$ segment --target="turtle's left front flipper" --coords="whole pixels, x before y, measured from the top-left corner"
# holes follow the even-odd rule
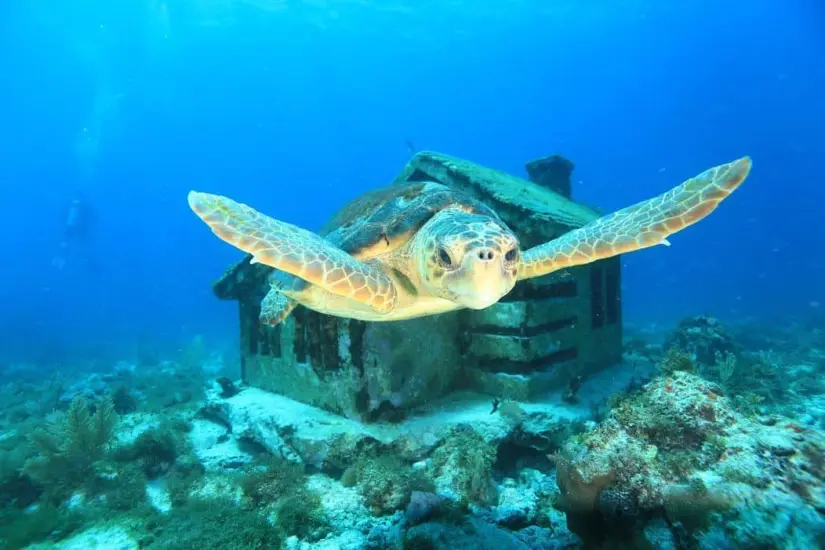
[[[526,279],[547,274],[557,270],[593,262],[602,259],[660,244],[668,244],[667,237],[699,221],[707,216],[745,180],[751,168],[751,161],[748,156],[735,161],[712,168],[659,196],[615,212],[569,232],[554,240],[527,250],[523,255],[518,274],[519,279]]]
[[[260,263],[292,275],[332,293],[369,306],[378,313],[388,313],[395,307],[397,292],[392,280],[381,271],[361,262],[316,234],[296,226],[269,217],[246,205],[223,196],[191,191],[188,196],[189,206],[202,221],[207,224],[219,238],[243,251],[253,255],[251,262]],[[284,304],[274,304],[280,307]]]

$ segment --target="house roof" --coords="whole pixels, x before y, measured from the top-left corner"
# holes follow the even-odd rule
[[[504,221],[518,234],[523,246],[527,248],[555,238],[572,229],[582,226],[600,217],[598,212],[528,180],[465,160],[436,152],[425,151],[415,154],[392,183],[401,184],[417,181],[435,181],[471,194],[494,208]],[[213,286],[214,292],[219,299],[235,299],[261,288],[272,268],[260,264],[250,264],[251,254],[229,267]]]
[[[547,188],[530,181],[505,172],[480,165],[466,160],[435,152],[425,151],[415,155],[405,167],[395,181],[404,182],[428,180],[435,181],[473,194],[497,210],[502,207],[515,209],[522,214],[528,214],[533,222],[548,222],[563,227],[567,230],[580,227],[598,218],[600,214],[595,210],[571,200]],[[514,225],[524,225],[524,221],[520,220]]]

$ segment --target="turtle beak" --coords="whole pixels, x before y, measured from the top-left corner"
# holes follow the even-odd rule
[[[462,275],[460,283],[455,285],[453,289],[456,293],[458,302],[468,308],[473,309],[484,309],[494,304],[512,289],[515,281],[511,272],[505,269],[503,259],[500,251],[494,248],[482,247],[468,251],[464,256],[461,269]]]

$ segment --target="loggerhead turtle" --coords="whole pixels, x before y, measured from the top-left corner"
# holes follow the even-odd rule
[[[498,302],[520,280],[541,276],[559,270],[659,244],[668,244],[667,237],[706,217],[746,179],[751,167],[750,158],[746,157],[710,169],[660,195],[603,217],[541,245],[522,251],[517,237],[491,208],[469,195],[435,182],[398,184],[364,194],[347,205],[327,224],[332,229],[323,236],[269,217],[248,206],[222,196],[193,191],[187,196],[190,207],[219,238],[252,255],[252,261],[275,268],[269,279],[271,288],[261,303],[261,322],[279,324],[299,304],[324,314],[369,321],[392,321],[432,315],[463,308],[482,309]]]

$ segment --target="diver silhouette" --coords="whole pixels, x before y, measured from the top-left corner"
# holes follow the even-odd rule
[[[76,191],[67,209],[63,224],[63,233],[59,251],[52,261],[52,265],[58,269],[65,267],[68,255],[79,255],[87,265],[92,272],[97,272],[98,267],[92,252],[93,237],[96,224],[96,214],[84,195],[81,191]]]

